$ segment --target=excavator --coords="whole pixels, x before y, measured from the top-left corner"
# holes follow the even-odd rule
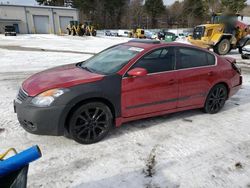
[[[211,47],[214,51],[214,52],[220,55],[225,55],[233,49],[239,49],[239,53],[242,53],[242,48],[246,45],[250,44],[250,37],[247,35],[250,34],[250,29],[248,25],[242,22],[243,18],[240,14],[228,14],[214,13],[212,16],[211,22],[209,23],[197,26],[194,28],[193,35],[188,36],[188,41],[194,45],[204,48],[210,49]],[[242,19],[239,22],[239,16]]]
[[[95,28],[94,27],[91,22],[88,22],[90,21],[83,23],[85,24],[82,24],[75,20],[71,20],[73,21],[70,21],[70,23],[67,28],[68,34],[71,35],[76,36],[74,35],[83,36],[83,35],[90,36],[96,36],[97,33]]]

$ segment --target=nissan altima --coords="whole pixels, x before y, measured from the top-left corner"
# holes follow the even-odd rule
[[[241,70],[237,65],[235,59],[219,56],[210,51],[189,45],[178,43],[163,43],[159,41],[143,40],[131,40],[131,41],[111,47],[83,62],[56,67],[36,74],[24,81],[14,102],[14,108],[21,126],[28,132],[43,135],[68,135],[78,142],[84,144],[96,143],[105,137],[113,126],[118,127],[123,123],[131,121],[186,110],[200,108],[207,113],[213,114],[219,112],[223,107],[228,98],[235,94],[240,88],[242,84]]]

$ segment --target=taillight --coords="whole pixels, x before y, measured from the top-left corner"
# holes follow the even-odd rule
[[[231,58],[225,58],[227,62],[229,62],[234,70],[238,73],[241,74],[241,69],[237,64],[235,59]]]
[[[241,74],[241,68],[235,63],[237,62],[232,62],[234,63],[231,63],[233,69],[240,74]]]

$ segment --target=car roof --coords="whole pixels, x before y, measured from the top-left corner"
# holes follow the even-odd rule
[[[142,48],[146,50],[148,50],[159,47],[159,48],[162,47],[174,46],[189,47],[194,48],[201,49],[201,48],[194,46],[190,44],[183,43],[177,42],[163,42],[155,40],[148,40],[142,39],[138,39],[138,41],[134,40],[129,41],[126,43],[123,44],[126,45],[135,47]],[[139,41],[140,40],[142,41]]]

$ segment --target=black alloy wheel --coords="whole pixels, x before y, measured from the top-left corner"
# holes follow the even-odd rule
[[[204,108],[205,112],[207,113],[214,114],[220,111],[223,107],[226,101],[228,96],[228,92],[226,87],[222,84],[217,84],[219,85],[214,86],[209,93],[207,97],[206,102]]]
[[[90,144],[95,143],[99,141],[105,137],[107,135],[111,128],[113,123],[113,119],[112,114],[109,108],[109,107],[102,103],[98,102],[93,102],[85,104],[77,109],[72,115],[69,122],[69,132],[72,138],[77,142],[83,144]]]

